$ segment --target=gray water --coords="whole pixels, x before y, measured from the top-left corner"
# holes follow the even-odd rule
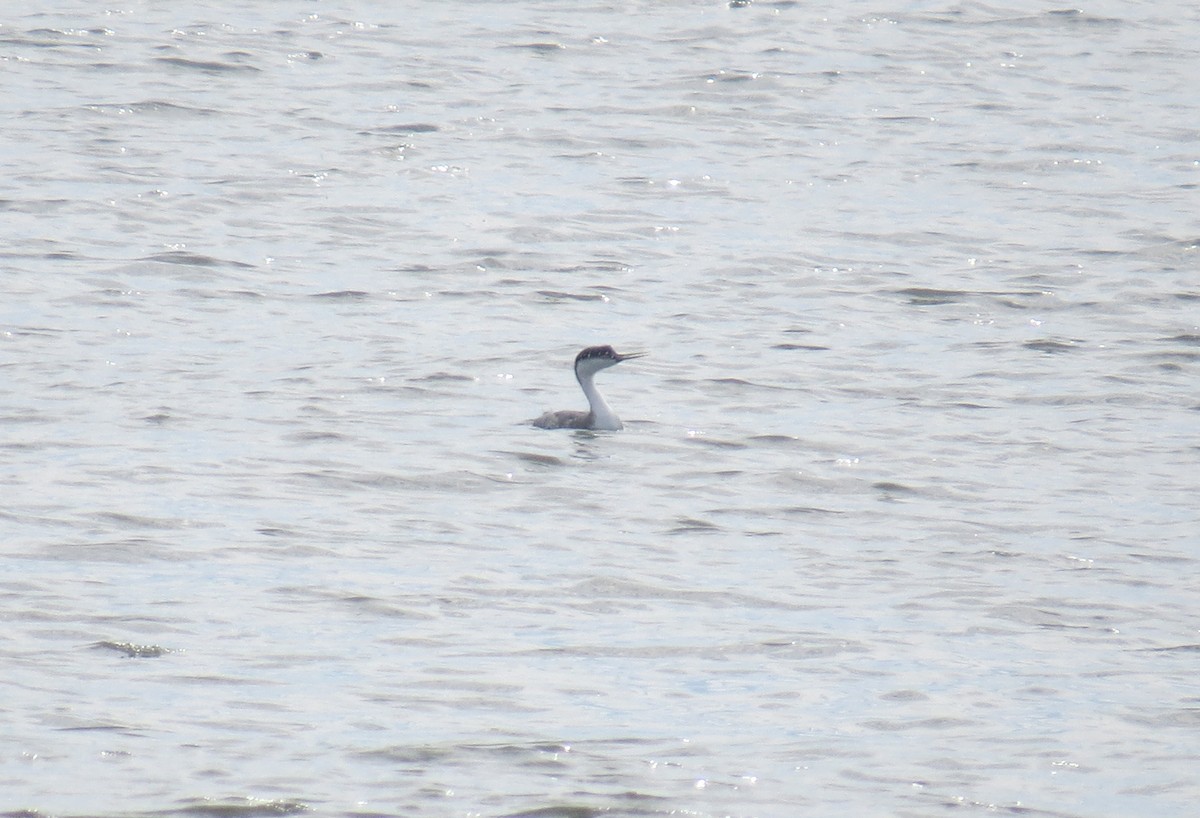
[[[3,469],[0,496],[0,813],[76,816],[830,816],[1192,816],[1200,797],[1200,443],[1200,96],[1200,13],[1192,2],[1094,3],[1080,10],[1033,4],[923,3],[828,9],[795,3],[474,3],[131,3],[10,6],[0,23],[0,366]],[[547,409],[584,408],[569,365],[578,348],[598,342],[651,353],[600,375],[598,382],[627,425],[620,434],[536,430],[525,422]]]

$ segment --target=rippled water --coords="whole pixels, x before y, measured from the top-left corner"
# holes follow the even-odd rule
[[[1187,816],[1200,798],[1199,588],[1200,134],[1195,119],[1200,17],[1192,3],[1097,3],[1081,10],[958,2],[833,11],[792,3],[438,3],[407,9],[277,3],[21,8],[0,23],[0,215],[3,485],[0,596],[0,812],[51,815],[538,815]],[[628,427],[621,433],[546,432],[524,424],[543,410],[584,406],[568,367],[577,349],[596,342],[651,352],[598,378]]]

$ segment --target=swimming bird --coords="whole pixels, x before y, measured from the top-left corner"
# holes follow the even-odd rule
[[[531,422],[534,427],[546,429],[559,429],[563,428],[614,431],[623,429],[623,424],[595,387],[594,376],[599,372],[625,360],[641,357],[646,353],[618,354],[610,345],[587,347],[576,355],[574,365],[575,375],[589,403],[589,411],[567,410],[547,412]]]

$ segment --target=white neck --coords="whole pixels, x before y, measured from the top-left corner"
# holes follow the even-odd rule
[[[608,405],[594,384],[594,373],[588,372],[577,372],[577,379],[588,400],[592,418],[591,428],[599,430],[616,431],[623,429],[623,425],[617,415]]]

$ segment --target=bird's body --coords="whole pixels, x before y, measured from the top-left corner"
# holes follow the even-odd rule
[[[590,411],[572,410],[559,410],[545,413],[532,421],[533,426],[544,429],[593,429],[593,416]],[[617,426],[614,430],[620,430],[623,426]]]
[[[593,378],[597,373],[624,360],[641,357],[643,353],[617,354],[611,346],[587,347],[576,356],[574,368],[576,377],[589,403],[589,411],[567,410],[547,412],[531,422],[534,427],[546,429],[583,429],[609,431],[623,430],[623,424],[596,388]]]

